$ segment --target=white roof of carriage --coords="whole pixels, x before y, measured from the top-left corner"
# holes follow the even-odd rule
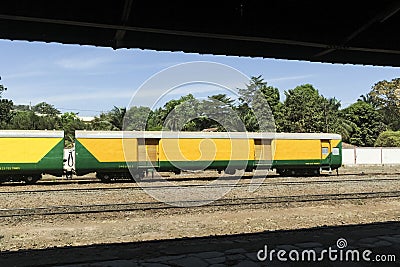
[[[199,138],[204,139],[208,138],[223,139],[298,139],[341,139],[341,136],[337,134],[327,133],[266,133],[244,132],[184,132],[162,131],[75,131],[75,138],[158,138],[168,139],[183,138]]]
[[[64,136],[64,131],[48,130],[0,130],[0,138],[63,138]]]

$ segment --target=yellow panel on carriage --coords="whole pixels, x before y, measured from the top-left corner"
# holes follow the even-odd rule
[[[1,137],[0,140],[0,146],[1,150],[0,157],[0,163],[37,163],[53,148],[64,138],[61,137]]]
[[[274,160],[300,160],[317,159],[321,159],[321,140],[310,140],[302,139],[298,140],[290,139],[275,139],[272,146],[275,151],[273,152]]]
[[[160,139],[159,158],[160,161],[215,161],[238,160],[254,160],[254,139],[219,139],[185,138],[183,139]]]
[[[138,160],[137,154],[137,139],[133,138],[104,138],[99,137],[95,138],[76,138],[99,162],[123,162],[127,161],[129,162],[133,162]]]

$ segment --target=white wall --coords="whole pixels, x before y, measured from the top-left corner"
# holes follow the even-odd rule
[[[386,148],[376,147],[378,148],[372,147],[357,147],[355,148],[347,149],[343,149],[342,154],[342,161],[343,165],[368,164],[400,164],[400,148]]]
[[[342,149],[342,164],[345,165],[350,165],[355,164],[355,150],[353,149]]]
[[[385,164],[400,164],[400,148],[387,148],[382,150],[382,163]]]

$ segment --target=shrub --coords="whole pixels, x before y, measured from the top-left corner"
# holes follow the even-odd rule
[[[375,146],[386,147],[400,147],[400,131],[383,131],[378,137],[375,143]]]

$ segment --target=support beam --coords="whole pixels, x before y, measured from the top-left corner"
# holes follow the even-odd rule
[[[133,1],[134,0],[125,0],[124,5],[124,6],[121,17],[121,25],[125,26],[128,21],[130,15],[132,11]],[[116,48],[120,47],[120,43],[122,42],[126,32],[126,30],[117,29],[115,35],[114,39],[115,41],[115,48]]]
[[[342,47],[349,43],[352,40],[372,26],[373,24],[378,23],[382,23],[388,19],[400,10],[400,2],[397,3],[387,8],[382,12],[377,15],[349,35],[341,42],[339,46]],[[331,48],[323,51],[313,56],[315,58],[317,58],[332,52],[336,50],[335,48]]]

